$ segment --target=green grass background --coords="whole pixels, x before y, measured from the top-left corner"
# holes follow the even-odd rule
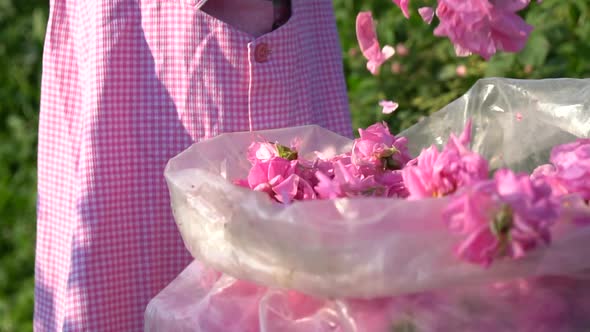
[[[534,2],[522,15],[536,27],[525,49],[520,54],[499,54],[486,63],[476,56],[456,58],[448,40],[434,37],[432,33],[433,26],[424,25],[415,11],[410,20],[406,20],[390,0],[361,1],[357,0],[334,0],[345,62],[345,70],[355,127],[366,126],[376,121],[386,120],[395,132],[407,127],[463,94],[478,78],[493,76],[524,78],[572,77],[590,77],[590,2],[586,0],[546,0],[539,4]],[[42,50],[48,11],[48,2],[36,0],[0,0],[0,332],[31,331],[32,327],[35,226],[36,149]],[[361,10],[372,10],[378,23],[378,33],[383,44],[395,45],[402,43],[410,50],[407,56],[397,55],[383,66],[378,76],[370,76],[357,49],[354,26],[356,13]],[[400,103],[400,109],[389,117],[381,114],[377,102],[382,99],[393,99]],[[458,77],[455,70],[460,64],[467,68],[467,76]],[[411,3],[414,9],[429,2],[415,0]]]

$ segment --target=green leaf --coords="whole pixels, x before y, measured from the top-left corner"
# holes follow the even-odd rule
[[[447,80],[453,78],[454,78],[458,75],[456,73],[457,65],[453,63],[445,65],[441,68],[441,69],[438,74],[438,79],[442,81]]]
[[[533,31],[525,47],[522,52],[518,55],[518,59],[521,64],[526,65],[531,65],[537,67],[543,65],[546,59],[549,52],[550,47],[550,43],[541,31]]]
[[[277,143],[275,145],[277,149],[279,156],[280,157],[289,160],[295,160],[299,157],[297,151],[290,149],[290,148],[283,145]]]
[[[489,61],[486,68],[485,75],[489,77],[504,77],[509,76],[508,74],[512,68],[516,58],[516,55],[511,53],[498,53]]]

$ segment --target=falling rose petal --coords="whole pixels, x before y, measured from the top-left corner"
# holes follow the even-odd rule
[[[389,58],[394,55],[395,51],[393,47],[387,45],[381,48],[376,35],[375,26],[371,12],[365,11],[366,12],[361,12],[357,15],[356,24],[356,34],[360,49],[364,57],[368,60],[367,64],[367,68],[374,76],[378,71],[379,67]]]
[[[393,1],[402,11],[403,15],[407,18],[409,18],[409,9],[408,11],[409,0],[393,0]]]
[[[395,102],[387,100],[382,100],[384,101],[380,101],[379,104],[382,108],[383,107],[382,113],[385,114],[390,114],[394,112],[399,106],[399,104]]]
[[[517,121],[521,121],[523,117],[521,113],[519,112],[517,112],[516,115],[516,119]]]
[[[434,9],[431,7],[422,7],[418,9],[418,11],[423,20],[428,24],[429,24],[432,22],[434,15]]]
[[[388,45],[385,45],[382,50],[381,52],[383,56],[387,59],[391,57],[395,54],[395,50],[392,46]]]

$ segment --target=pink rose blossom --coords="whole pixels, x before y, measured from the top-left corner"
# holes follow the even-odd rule
[[[568,195],[560,197],[561,207],[561,213],[562,217],[566,220],[572,220],[570,221],[577,225],[584,226],[590,225],[590,206],[578,195]]]
[[[297,151],[301,143],[301,139],[297,138],[291,142],[291,146],[289,147],[284,146],[278,143],[271,143],[266,141],[258,142],[254,142],[248,147],[247,156],[248,160],[253,164],[260,161],[267,161],[275,157],[281,157],[290,160],[295,160],[298,158]]]
[[[485,0],[439,0],[436,14],[439,19],[440,23],[433,33],[438,36],[447,36],[456,47],[457,54],[463,56],[472,53],[478,53],[487,60],[498,51],[519,52],[524,46],[532,28],[515,13],[527,6],[530,1],[504,0],[489,1]]]
[[[409,194],[403,180],[402,172],[397,170],[392,171],[388,170],[380,174],[375,175],[375,179],[378,184],[382,185],[385,189],[384,196],[387,197],[391,197],[406,198]]]
[[[336,181],[331,177],[325,174],[324,172],[319,171],[315,174],[318,180],[318,184],[314,188],[317,193],[319,198],[324,199],[333,199],[337,198],[346,197],[346,196],[342,188],[340,183]]]
[[[436,8],[430,7],[422,7],[418,9],[420,15],[425,22],[430,24],[435,13],[440,22],[433,34],[448,37],[454,45],[457,56],[467,56],[473,53],[479,54],[487,60],[498,51],[517,52],[522,50],[533,28],[524,22],[517,12],[529,6],[530,0],[438,0]],[[405,17],[409,19],[409,0],[392,0],[401,9]]]
[[[531,180],[546,183],[551,187],[553,195],[561,201],[563,215],[565,219],[581,225],[586,225],[590,224],[590,206],[588,202],[590,199],[590,139],[580,139],[574,142],[557,146],[553,148],[550,159],[552,164],[543,165],[536,168],[531,175]]]
[[[373,175],[362,175],[359,171],[353,164],[344,164],[342,161],[334,163],[334,181],[340,184],[342,191],[345,195],[345,197],[349,197],[362,195],[367,196],[382,196],[382,193],[385,189],[378,186]]]
[[[268,192],[272,192],[272,187],[288,178],[292,174],[294,174],[294,167],[293,162],[279,157],[275,157],[268,160],[256,162],[251,169],[248,175],[248,181],[250,188],[256,191]]]
[[[293,200],[300,200],[315,199],[316,195],[311,184],[303,178],[295,173],[298,163],[296,160],[290,161],[286,159],[278,157],[274,157],[267,161],[260,161],[255,163],[249,172],[247,180],[250,188],[255,191],[265,192],[271,197],[280,202],[287,203]]]
[[[441,153],[434,145],[422,151],[420,155],[409,163],[402,171],[403,179],[411,198],[436,197],[446,196],[455,192],[461,187],[479,180],[485,179],[488,175],[488,163],[482,156],[470,150],[464,146],[470,142],[471,122],[468,122],[461,136],[458,138],[453,134],[451,134],[449,141]]]
[[[570,193],[576,193],[580,195],[586,200],[590,200],[590,139],[579,139],[574,142],[557,146],[552,150],[550,160],[556,169],[557,177],[565,189]]]
[[[315,188],[318,193],[319,197],[325,199],[346,197],[365,196],[384,196],[386,192],[386,188],[376,182],[374,175],[363,175],[355,165],[340,160],[333,163],[333,178],[321,172],[316,173],[316,177],[320,180]]]
[[[407,146],[407,139],[404,137],[396,137],[391,134],[385,123],[377,123],[364,130],[359,128],[360,138],[355,140],[351,156],[352,163],[357,167],[359,167],[363,173],[370,174],[387,169],[392,170],[402,169],[411,158]]]
[[[356,24],[356,33],[360,48],[362,53],[368,61],[367,64],[367,68],[373,75],[377,74],[379,67],[388,59],[393,56],[395,52],[394,48],[388,45],[384,46],[382,50],[376,35],[375,27],[371,12],[365,11],[367,12],[361,12],[357,15]]]
[[[549,244],[551,239],[550,228],[557,219],[559,205],[551,195],[551,189],[544,183],[532,181],[527,174],[515,174],[509,170],[503,169],[497,171],[493,180],[486,180],[475,183],[453,199],[443,213],[443,218],[453,232],[463,235],[465,239],[456,247],[456,253],[458,257],[472,263],[489,266],[493,260],[502,257],[518,258],[524,256],[526,252],[534,249],[541,244]]]
[[[433,178],[435,177],[434,166],[438,159],[439,153],[435,146],[432,146],[427,149],[422,150],[421,154],[415,159],[410,162],[402,171],[404,183],[410,193],[410,198],[435,197],[440,196],[444,192],[450,192],[450,189],[442,190],[442,185],[437,185],[437,181]]]
[[[505,10],[512,11],[514,12],[519,11],[525,8],[529,5],[530,1],[531,0],[491,0],[489,1],[497,7],[502,8]]]
[[[253,164],[259,161],[267,161],[275,157],[280,156],[275,145],[271,143],[267,142],[253,142],[249,147],[247,153],[247,157],[249,161]]]
[[[251,169],[247,178],[250,188],[256,191],[267,192],[273,199],[276,193],[272,188],[284,181],[294,173],[294,166],[292,162],[279,157],[275,157],[267,161],[256,162]]]
[[[374,170],[366,171],[370,168],[360,168],[353,164],[349,156],[345,155],[336,157],[332,161],[332,168],[328,170],[324,169],[316,172],[317,184],[314,188],[318,194],[319,198],[326,199],[346,197],[366,196],[377,197],[406,197],[407,194],[400,171],[384,169],[384,170]]]
[[[557,170],[553,165],[549,164],[545,164],[537,167],[531,174],[531,179],[534,181],[542,181],[549,185],[553,192],[553,195],[558,196],[562,196],[568,194],[568,190],[567,189],[557,175]]]

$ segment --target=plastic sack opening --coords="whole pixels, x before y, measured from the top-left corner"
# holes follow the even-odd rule
[[[286,207],[271,201],[265,195],[235,186],[230,181],[245,177],[250,166],[245,156],[248,145],[258,137],[287,144],[296,136],[302,139],[301,154],[321,151],[326,154],[340,153],[350,146],[350,140],[316,126],[307,126],[250,133],[225,134],[194,145],[170,161],[165,173],[171,194],[174,215],[186,246],[195,258],[213,268],[236,278],[274,287],[292,289],[324,298],[375,298],[457,286],[482,285],[509,279],[549,275],[574,275],[589,268],[590,264],[585,257],[590,248],[590,228],[577,228],[565,222],[555,228],[551,247],[536,250],[522,259],[497,261],[487,270],[459,261],[451,253],[456,240],[441,222],[440,213],[447,199],[429,199],[417,201],[368,198],[296,202]],[[532,81],[501,79],[486,79],[478,82],[467,94],[425,120],[400,134],[408,138],[414,156],[421,148],[434,144],[441,145],[450,132],[460,132],[467,119],[473,119],[473,149],[488,159],[493,168],[506,167],[516,170],[530,170],[547,161],[550,149],[555,145],[590,136],[590,80],[563,79]]]

